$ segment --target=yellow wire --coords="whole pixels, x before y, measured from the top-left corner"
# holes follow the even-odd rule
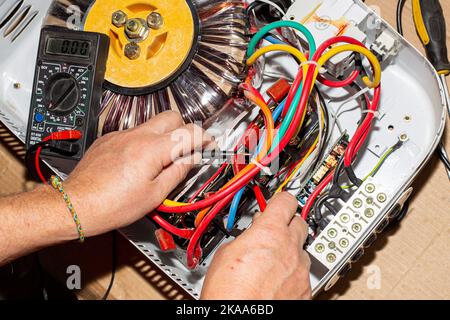
[[[280,193],[284,188],[294,177],[297,173],[300,168],[302,167],[305,162],[310,156],[317,146],[319,140],[319,136],[318,136],[315,141],[314,143],[308,151],[307,153],[302,160],[295,168],[288,178],[279,186],[275,193]]]
[[[372,52],[365,48],[357,45],[345,44],[347,45],[342,45],[334,47],[321,56],[318,61],[318,67],[316,70],[316,74],[318,74],[320,68],[324,66],[326,62],[336,55],[343,52],[351,51],[360,53],[367,57],[371,63],[373,68],[374,76],[373,82],[366,76],[362,78],[366,86],[370,88],[375,88],[380,84],[381,78],[381,68],[380,64],[378,60]]]
[[[246,96],[252,101],[260,108],[264,115],[267,125],[266,143],[254,161],[260,162],[259,161],[266,156],[270,149],[275,135],[275,126],[271,111],[265,102],[249,92],[245,92]],[[229,181],[221,189],[228,187],[231,184],[256,166],[255,164],[249,164]],[[177,207],[189,205],[190,203],[177,202],[172,200],[166,199],[163,204],[167,206]]]
[[[258,105],[264,114],[267,124],[267,132],[266,136],[265,147],[259,153],[255,159],[258,162],[267,155],[272,145],[275,134],[275,126],[271,111],[265,102],[253,94],[247,91],[243,92],[247,98],[251,101]],[[200,211],[196,217],[194,223],[196,227],[197,227],[208,213],[212,207],[208,207]],[[221,188],[221,189],[225,188],[242,175],[242,171],[241,171]],[[250,166],[248,164],[243,170],[244,170]]]
[[[247,65],[250,66],[254,64],[258,58],[270,52],[277,51],[283,51],[289,53],[295,57],[301,64],[305,64],[309,61],[308,60],[304,54],[299,50],[291,46],[287,45],[277,44],[273,44],[275,45],[271,45],[263,47],[257,50],[253,55],[249,57],[247,61]],[[303,70],[303,75],[305,79],[307,74],[308,69],[306,64]]]
[[[366,86],[370,88],[375,88],[380,84],[381,78],[381,66],[374,54],[365,48],[357,45],[346,44],[334,47],[322,55],[317,62],[317,66],[312,83],[315,83],[320,68],[324,66],[326,62],[336,55],[343,52],[350,51],[361,53],[368,58],[372,65],[374,75],[372,81],[366,76],[362,78]],[[247,61],[247,65],[252,65],[261,56],[269,52],[276,51],[284,51],[289,53],[296,57],[300,62],[305,64],[303,71],[305,80],[309,65],[307,65],[308,60],[302,52],[295,48],[288,45],[279,45],[275,44],[264,47],[256,51]],[[226,187],[238,179],[257,165],[254,164],[249,164],[227,183],[223,188]],[[167,206],[172,206],[172,207],[189,205],[189,203],[178,202],[166,199],[163,204]],[[273,119],[270,110],[266,116],[267,110],[264,109],[264,104],[257,103],[267,118],[270,113],[270,119]],[[293,176],[288,178],[287,183]],[[302,163],[297,166],[301,168]],[[311,153],[315,149],[311,149]],[[306,161],[306,156],[303,162]]]

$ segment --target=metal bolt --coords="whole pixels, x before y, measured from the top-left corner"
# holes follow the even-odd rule
[[[368,208],[364,211],[364,215],[368,218],[372,218],[374,215],[374,210],[372,208]]]
[[[121,27],[125,25],[127,21],[127,16],[123,11],[119,10],[115,12],[114,12],[112,16],[112,24],[116,26],[117,27]]]
[[[406,134],[401,134],[400,137],[399,137],[402,142],[405,142],[409,140],[408,135]]]
[[[333,250],[337,247],[336,246],[335,242],[330,242],[328,245],[329,249]]]
[[[366,200],[366,203],[370,205],[372,205],[374,201],[372,197],[368,197]]]
[[[337,230],[333,228],[332,228],[328,230],[328,236],[331,238],[335,238],[337,235]]]
[[[163,23],[164,23],[163,18],[160,14],[156,12],[152,12],[147,18],[147,23],[150,28],[154,29],[158,29],[162,27]]]
[[[317,244],[316,244],[315,248],[316,252],[320,253],[324,252],[325,248],[325,246],[323,244],[319,243]]]
[[[350,219],[350,216],[349,215],[345,213],[346,214],[342,214],[340,218],[340,219],[343,223],[347,223]]]
[[[373,193],[375,190],[375,185],[371,183],[370,183],[366,185],[365,190],[369,193]]]
[[[135,22],[137,21],[132,19],[128,21],[126,26],[127,30],[133,32],[137,31],[139,27],[137,22]]]
[[[17,82],[18,83],[14,83],[13,87],[16,89],[20,89],[21,88],[21,84]]]
[[[352,226],[352,230],[356,233],[360,232],[362,228],[360,224],[357,223]]]
[[[380,203],[384,203],[385,202],[387,198],[386,194],[382,193],[381,193],[377,195],[377,199]]]
[[[353,204],[355,208],[361,208],[363,204],[362,200],[358,198],[357,198],[353,200]]]
[[[342,248],[346,248],[349,244],[349,243],[348,239],[344,238],[343,238],[341,239],[340,239],[339,243]]]
[[[332,253],[328,254],[326,258],[329,263],[332,263],[336,261],[336,255]]]
[[[144,40],[148,37],[149,31],[149,29],[144,19],[137,18],[133,19],[129,19],[126,24],[125,30],[126,36],[134,42],[139,42]]]
[[[140,49],[139,45],[133,42],[126,44],[124,52],[125,56],[131,60],[135,60],[135,59],[139,58],[141,49]]]

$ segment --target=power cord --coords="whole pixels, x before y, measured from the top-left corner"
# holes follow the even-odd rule
[[[111,269],[111,276],[109,284],[101,300],[107,300],[110,293],[114,284],[116,271],[117,261],[117,239],[116,231],[112,231],[111,233],[112,239],[112,243],[111,248],[112,246],[111,261],[112,264]]]

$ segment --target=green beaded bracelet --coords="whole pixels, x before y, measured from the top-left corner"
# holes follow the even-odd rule
[[[80,242],[84,242],[85,238],[85,234],[82,228],[80,221],[71,201],[70,198],[64,190],[63,185],[60,179],[56,176],[52,176],[51,179],[51,183],[52,187],[60,193],[61,193],[66,204],[69,210],[76,225],[79,238]]]

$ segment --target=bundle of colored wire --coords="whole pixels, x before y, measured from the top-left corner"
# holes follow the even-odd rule
[[[249,56],[248,65],[252,65],[260,56],[273,51],[285,51],[295,56],[300,63],[299,71],[284,104],[285,116],[276,135],[273,136],[274,122],[269,110],[259,96],[251,91],[245,95],[260,106],[265,118],[266,135],[264,144],[255,161],[242,169],[227,183],[217,192],[200,201],[193,203],[184,203],[167,200],[159,207],[158,211],[170,213],[182,213],[202,210],[203,216],[199,222],[190,239],[187,251],[188,266],[192,268],[196,266],[201,256],[200,240],[209,225],[213,220],[231,201],[240,190],[245,186],[265,167],[275,160],[289,142],[302,128],[306,113],[306,107],[315,82],[319,75],[319,71],[329,59],[342,52],[351,51],[359,53],[367,57],[372,66],[373,74],[373,80],[363,76],[363,81],[369,88],[375,88],[374,97],[369,109],[369,113],[357,130],[349,145],[345,155],[345,165],[350,166],[359,149],[369,134],[371,124],[378,106],[380,91],[381,68],[377,59],[363,44],[351,38],[345,37],[337,37],[325,42],[317,51],[312,36],[306,28],[299,24],[292,21],[281,21],[266,26],[257,33],[250,43],[248,51]],[[298,50],[287,45],[280,44],[270,45],[255,51],[257,44],[271,30],[282,27],[291,27],[303,33],[310,42],[310,61]],[[306,218],[310,207],[318,196],[331,180],[333,174],[329,174],[322,182],[307,201],[310,202],[302,214]],[[349,78],[339,83],[324,81],[331,86],[350,83],[358,76],[353,72]],[[343,45],[333,46],[339,43],[348,43]],[[269,143],[271,137],[275,138]],[[237,199],[242,196],[238,194]],[[313,151],[312,147],[309,151]]]

